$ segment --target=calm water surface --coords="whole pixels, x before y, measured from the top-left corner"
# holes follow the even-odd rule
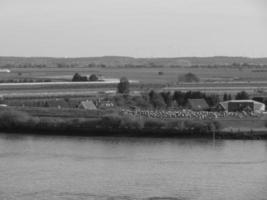
[[[0,134],[0,199],[44,200],[79,199],[85,200],[89,199],[128,199],[182,199],[216,200],[231,199],[242,200],[267,199],[267,141],[236,141],[224,140],[214,143],[210,140],[176,139],[151,139],[103,138],[40,137],[7,135]]]

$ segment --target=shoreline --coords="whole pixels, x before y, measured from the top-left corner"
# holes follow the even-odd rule
[[[75,114],[72,118],[62,116],[58,117],[53,117],[53,115],[44,117],[36,115],[32,115],[33,113],[5,108],[0,111],[0,131],[2,132],[19,134],[44,135],[54,135],[77,136],[94,137],[98,136],[105,137],[133,137],[140,138],[144,137],[157,138],[195,138],[218,139],[248,139],[252,140],[267,139],[267,130],[265,120],[255,120],[250,119],[234,121],[234,120],[228,121],[209,119],[211,120],[195,120],[191,119],[183,120],[172,120],[168,121],[151,119],[134,119],[117,113],[107,114],[90,114],[72,113]]]
[[[7,134],[25,135],[44,136],[60,136],[83,137],[113,137],[118,138],[122,137],[135,138],[175,138],[180,139],[178,138],[185,139],[207,139],[214,140],[212,139],[221,140],[227,139],[236,140],[267,140],[267,131],[254,131],[253,134],[246,132],[215,132],[215,134],[211,132],[201,132],[183,131],[177,132],[177,130],[140,130],[118,129],[106,129],[102,128],[96,129],[84,129],[72,128],[68,127],[68,129],[64,128],[63,129],[43,128],[44,129],[36,128],[27,128],[25,127],[21,128],[17,127],[12,129],[1,129],[1,132]]]

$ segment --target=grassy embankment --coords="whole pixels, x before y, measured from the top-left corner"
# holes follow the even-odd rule
[[[6,108],[1,110],[0,115],[0,130],[5,132],[26,133],[40,134],[71,135],[96,136],[122,136],[145,137],[196,137],[211,138],[215,134],[216,138],[229,139],[266,139],[267,137],[266,120],[238,120],[234,121],[224,120],[173,120],[165,121],[153,119],[139,119],[122,116],[117,113],[105,114],[95,112],[95,113],[87,111],[77,110],[73,113],[70,109],[66,110],[48,109],[42,109],[43,113],[39,110],[34,109],[14,110]]]

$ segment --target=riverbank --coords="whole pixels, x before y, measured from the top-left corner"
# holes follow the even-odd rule
[[[90,118],[80,117],[43,117],[33,116],[25,112],[15,110],[5,109],[0,112],[0,130],[9,133],[29,134],[52,135],[87,136],[95,136],[140,137],[160,137],[193,138],[204,138],[227,139],[267,139],[267,130],[265,126],[265,121],[261,120],[248,122],[250,120],[239,120],[238,123],[229,122],[225,120],[172,120],[168,121],[158,120],[153,120],[135,119],[120,115],[116,113],[102,115],[90,116]]]

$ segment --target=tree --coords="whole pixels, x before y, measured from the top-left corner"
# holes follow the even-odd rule
[[[199,82],[199,78],[194,74],[192,73],[188,73],[183,75],[182,75],[178,77],[178,81],[181,82]]]
[[[169,92],[162,92],[160,93],[164,101],[167,106],[167,107],[171,107],[172,106],[172,102],[173,98],[171,93]]]
[[[120,81],[117,86],[117,92],[121,94],[129,94],[130,90],[130,84],[127,78],[126,77],[122,77],[120,80]]]
[[[223,101],[227,101],[228,100],[228,96],[225,92],[223,96]]]
[[[75,73],[72,79],[72,81],[79,81],[81,77],[82,76],[78,73]]]
[[[183,92],[179,91],[175,91],[173,95],[173,98],[176,102],[178,106],[182,106],[186,103],[185,102],[184,96],[185,96]]]
[[[210,106],[215,106],[219,104],[220,100],[219,96],[215,94],[211,94],[211,95],[205,97],[205,99],[209,105]]]
[[[93,74],[91,76],[90,74],[89,81],[98,81],[99,79],[97,75]]]
[[[149,98],[150,102],[153,106],[155,108],[159,109],[161,108],[165,108],[166,106],[165,102],[161,95],[152,90],[149,93]]]
[[[82,76],[78,73],[75,73],[72,79],[72,81],[75,81],[73,82],[78,81],[76,82],[81,81],[88,81],[87,77],[86,76]]]
[[[243,91],[242,91],[238,93],[237,92],[235,99],[238,100],[245,100],[249,99],[249,94],[247,92]]]

